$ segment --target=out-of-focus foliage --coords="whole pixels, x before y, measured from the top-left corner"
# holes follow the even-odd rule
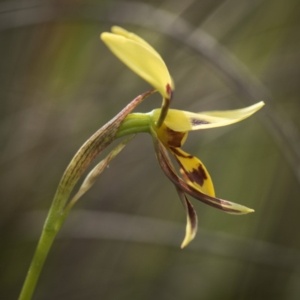
[[[26,274],[45,216],[63,171],[76,151],[90,135],[114,116],[132,99],[150,87],[116,59],[99,39],[99,34],[116,24],[137,33],[151,43],[163,57],[177,86],[171,108],[198,111],[239,108],[263,100],[267,106],[256,115],[240,123],[226,127],[191,133],[184,148],[204,162],[213,178],[217,196],[255,208],[255,214],[240,217],[228,215],[192,200],[199,217],[199,235],[184,251],[179,248],[185,229],[185,216],[175,190],[156,164],[151,137],[140,133],[110,165],[94,186],[76,205],[63,231],[54,244],[44,268],[34,299],[247,299],[300,299],[300,238],[298,232],[300,225],[300,145],[300,99],[300,38],[300,9],[298,0],[212,1],[207,0],[122,2],[97,0],[29,1],[12,0],[0,2],[0,205],[0,299],[16,299]],[[145,112],[161,106],[160,95],[153,95],[137,109]]]

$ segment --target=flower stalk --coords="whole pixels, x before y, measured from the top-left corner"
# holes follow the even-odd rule
[[[78,199],[74,198],[67,204],[70,194],[78,180],[94,159],[98,155],[118,137],[137,132],[139,127],[136,121],[123,124],[121,130],[119,130],[122,123],[132,110],[147,97],[152,94],[156,90],[150,90],[137,97],[132,101],[118,114],[111,120],[90,137],[78,151],[73,158],[64,173],[58,187],[43,228],[36,250],[18,300],[30,300],[33,294],[43,266],[53,242],[57,234],[60,230],[71,208],[74,204],[91,186],[96,178],[100,175],[104,168],[99,168],[95,170],[93,178],[88,180],[88,189],[85,181],[81,190],[75,195]],[[104,161],[103,166],[106,166],[123,148],[129,140],[128,140],[112,151],[112,152]],[[134,125],[133,130],[131,127]]]

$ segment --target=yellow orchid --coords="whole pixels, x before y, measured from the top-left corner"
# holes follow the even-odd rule
[[[147,114],[136,113],[128,115],[120,127],[117,137],[135,132],[148,132],[152,135],[154,142],[156,155],[162,169],[169,179],[173,182],[186,210],[187,218],[186,234],[181,246],[183,248],[194,238],[197,230],[197,216],[191,203],[187,198],[186,193],[201,201],[211,206],[232,214],[246,214],[254,211],[253,209],[221,199],[215,197],[214,187],[210,176],[203,163],[197,158],[185,152],[180,148],[184,143],[187,137],[189,131],[219,127],[229,125],[240,121],[250,116],[261,108],[265,103],[260,102],[251,106],[241,109],[229,111],[215,111],[198,113],[169,109],[169,104],[174,88],[171,77],[165,64],[160,55],[145,41],[136,35],[125,30],[119,27],[112,27],[112,33],[102,33],[101,38],[116,56],[130,68],[153,86],[163,97],[163,104],[161,109],[157,109]],[[178,176],[174,167],[168,155],[168,152],[172,154],[179,165],[179,168],[182,178]]]
[[[187,218],[186,233],[181,246],[183,248],[195,237],[197,229],[197,215],[186,194],[190,195],[206,204],[232,214],[244,214],[254,212],[250,208],[224,200],[215,197],[214,187],[210,176],[202,162],[197,158],[181,150],[189,131],[225,126],[242,120],[250,116],[262,107],[265,103],[261,102],[246,108],[230,111],[221,111],[198,113],[169,109],[170,101],[172,97],[174,88],[173,81],[161,56],[145,41],[136,35],[118,27],[112,27],[112,33],[101,33],[101,38],[118,58],[135,72],[151,84],[155,88],[140,95],[127,104],[119,113],[94,133],[79,149],[70,162],[63,174],[50,207],[37,247],[20,294],[19,300],[26,300],[31,299],[44,263],[55,237],[60,230],[74,204],[89,190],[106,167],[135,135],[140,132],[147,132],[152,135],[154,143],[156,155],[162,170],[175,186],[186,211]],[[74,196],[70,199],[71,194],[76,184],[86,170],[97,156],[116,139],[128,135],[132,135],[115,148],[91,170]],[[163,103],[161,109],[156,109],[149,113],[131,113],[135,107],[157,90],[163,97]],[[169,157],[168,152],[172,154],[179,165],[179,169],[182,177],[179,177]]]

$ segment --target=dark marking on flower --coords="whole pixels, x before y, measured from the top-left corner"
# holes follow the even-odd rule
[[[193,156],[189,154],[185,153],[187,154],[180,152],[177,148],[171,147],[170,148],[174,154],[176,154],[178,156],[186,158],[193,158]]]
[[[204,182],[208,178],[204,168],[203,168],[202,164],[199,164],[197,169],[193,169],[193,171],[191,172],[186,172],[188,177],[191,181],[196,183],[200,185],[201,186],[203,186]]]
[[[181,146],[181,142],[184,137],[186,133],[184,132],[180,132],[174,131],[167,127],[166,128],[167,136],[167,140],[168,146],[173,147],[179,147]]]
[[[172,89],[170,84],[167,84],[166,87],[166,91],[170,98],[171,100],[172,96]]]
[[[179,159],[175,156],[176,160],[180,166],[185,175],[187,176],[190,181],[198,184],[203,187],[204,181],[208,179],[206,172],[201,163],[198,164],[197,168],[193,168],[192,171],[187,171],[184,166]],[[177,155],[177,153],[181,154],[179,156],[189,159],[191,159],[194,157],[190,155],[188,156],[181,155],[183,154],[177,150],[173,148],[172,147],[172,151]]]
[[[186,199],[186,200],[188,211],[189,216],[191,223],[192,230],[195,231],[197,228],[197,215],[191,203]],[[186,197],[186,196],[184,193],[185,199]]]
[[[192,204],[191,204],[183,190],[176,186],[177,191],[188,213],[189,218],[190,220],[193,233],[191,234],[195,233],[195,230],[197,230],[197,223],[198,223],[196,211],[194,209]]]
[[[190,121],[193,126],[201,125],[206,124],[210,124],[210,122],[204,120],[194,119],[196,118],[191,118]]]

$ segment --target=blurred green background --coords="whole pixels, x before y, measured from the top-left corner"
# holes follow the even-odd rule
[[[54,244],[43,270],[34,299],[162,299],[166,300],[231,299],[300,299],[300,117],[300,67],[300,2],[296,0],[205,0],[125,1],[77,0],[13,1],[0,1],[0,187],[0,299],[17,299],[33,254],[48,209],[62,174],[74,154],[86,139],[121,110],[130,101],[151,87],[112,55],[99,38],[99,34],[114,25],[120,25],[144,37],[164,58],[176,84],[172,108],[196,111],[240,108],[264,100],[267,105],[254,116],[240,123],[226,127],[191,133],[183,149],[203,160],[213,179],[217,196],[255,209],[256,213],[243,216],[229,215],[191,199],[200,219],[197,238],[184,251],[179,248],[185,232],[185,213],[173,186],[163,174],[155,158],[151,137],[140,133],[110,165],[95,185],[77,204]],[[136,111],[147,112],[161,105],[160,95],[153,95],[140,105]],[[106,150],[95,162],[105,156]]]

